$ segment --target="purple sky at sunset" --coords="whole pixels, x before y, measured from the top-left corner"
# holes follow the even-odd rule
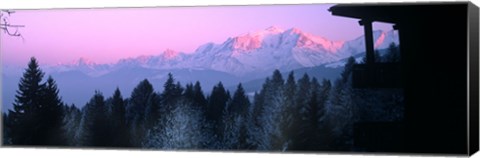
[[[37,57],[41,64],[53,64],[70,62],[82,57],[86,58],[98,63],[111,63],[123,58],[147,55],[159,54],[167,49],[171,49],[183,52],[192,52],[199,46],[208,42],[220,43],[233,36],[261,30],[273,25],[283,29],[295,27],[312,34],[322,36],[331,40],[351,40],[363,34],[363,29],[355,19],[332,16],[327,9],[333,5],[287,5],[253,6],[174,7],[140,8],[92,9],[19,10],[10,16],[10,23],[25,25],[26,27],[19,30],[25,39],[7,36],[2,32],[0,37],[1,43],[0,52],[4,65],[25,66],[31,56]],[[374,24],[374,29],[391,30],[391,25]]]

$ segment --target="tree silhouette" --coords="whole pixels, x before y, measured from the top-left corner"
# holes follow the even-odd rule
[[[237,88],[231,101],[228,106],[227,110],[230,114],[234,114],[243,116],[245,115],[247,111],[249,106],[250,106],[250,102],[247,96],[246,95],[241,83],[239,84],[238,84]]]
[[[40,142],[37,134],[42,130],[38,125],[41,121],[41,114],[40,110],[42,107],[42,91],[45,85],[41,83],[44,73],[40,69],[36,60],[33,56],[29,61],[28,67],[25,71],[20,81],[13,105],[13,110],[8,111],[10,116],[11,114],[12,119],[10,119],[12,125],[11,132],[11,138],[12,144],[17,145],[40,145],[45,142]]]
[[[298,132],[300,129],[300,118],[299,109],[295,101],[296,96],[297,92],[297,86],[294,75],[293,71],[289,73],[283,90],[284,96],[284,111],[281,112],[283,116],[281,122],[281,131],[282,139],[288,143],[286,150],[296,149],[295,145],[301,143],[297,140],[299,137]]]
[[[126,121],[126,106],[124,100],[118,87],[117,87],[113,95],[109,100],[111,100],[110,103],[111,108],[110,125],[111,127],[110,132],[112,136],[111,137],[111,146],[114,147],[128,147],[129,145],[129,136],[128,129]]]
[[[388,51],[386,55],[386,61],[389,62],[399,62],[400,60],[400,53],[399,48],[396,44],[392,42],[392,44],[391,42],[388,48]]]
[[[103,95],[100,91],[95,91],[95,94],[85,106],[83,110],[82,123],[82,131],[83,145],[87,146],[98,147],[106,147],[110,144],[109,139],[109,128],[110,128],[107,115],[107,108],[105,104],[105,100]]]
[[[73,103],[72,105],[63,107],[65,108],[64,113],[63,124],[63,130],[65,131],[66,143],[69,146],[77,146],[82,145],[80,141],[81,134],[80,125],[82,117],[82,113]]]
[[[167,81],[164,84],[164,91],[160,94],[161,98],[161,105],[165,108],[166,112],[167,113],[172,110],[175,103],[182,95],[183,90],[179,82],[176,84],[175,85],[175,80],[172,74],[170,73],[169,72]]]
[[[41,118],[37,119],[43,119],[41,123],[37,125],[43,129],[39,131],[40,137],[45,139],[45,145],[65,145],[66,140],[65,136],[65,132],[62,127],[63,125],[64,109],[64,105],[58,93],[59,93],[56,83],[50,75],[47,80],[43,91],[41,113]]]
[[[147,106],[151,103],[152,95],[154,95],[154,90],[152,84],[146,79],[142,80],[133,90],[131,94],[128,104],[128,123],[130,128],[131,136],[130,142],[135,146],[140,146],[144,138],[147,129],[145,127],[145,119]]]
[[[237,88],[232,99],[228,104],[227,108],[225,109],[223,117],[224,131],[223,146],[228,149],[243,149],[247,148],[247,129],[245,121],[250,104],[249,100],[245,93],[245,91],[240,83]]]
[[[208,101],[207,119],[213,124],[213,130],[215,134],[218,138],[222,138],[223,136],[223,127],[222,120],[221,120],[228,101],[230,100],[229,94],[228,94],[223,85],[220,81],[216,86],[214,86]]]
[[[196,81],[194,86],[193,89],[193,94],[194,102],[198,104],[198,106],[200,106],[203,111],[205,111],[207,107],[207,101],[203,92],[199,81]]]

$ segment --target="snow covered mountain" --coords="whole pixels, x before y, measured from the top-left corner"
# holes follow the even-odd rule
[[[296,28],[284,30],[277,27],[270,27],[266,29],[229,38],[222,43],[207,43],[198,47],[194,52],[186,53],[168,49],[157,55],[147,56],[141,56],[124,59],[112,64],[98,64],[82,58],[72,62],[52,66],[40,65],[47,75],[52,75],[57,82],[60,90],[60,94],[65,102],[83,106],[93,94],[94,90],[100,90],[106,95],[112,94],[117,85],[125,96],[129,95],[138,82],[146,78],[150,80],[157,91],[162,91],[162,86],[169,72],[173,73],[175,79],[183,84],[191,82],[200,81],[204,91],[208,93],[214,85],[221,81],[227,87],[235,87],[240,82],[244,83],[247,89],[253,90],[261,84],[265,77],[270,75],[276,68],[283,72],[294,70],[300,73],[304,72],[319,77],[331,77],[338,73],[346,58],[353,56],[360,58],[365,51],[364,36],[349,41],[332,41],[322,37],[304,32]],[[7,66],[3,66],[2,78],[3,88],[3,109],[11,108],[18,82],[24,69]],[[397,35],[392,31],[386,32],[374,31],[375,49],[385,49],[392,42],[398,43]]]
[[[295,28],[284,30],[273,26],[262,30],[230,38],[220,44],[208,43],[200,46],[193,53],[184,53],[168,49],[159,55],[149,56],[139,56],[134,58],[122,59],[114,64],[96,64],[84,59],[80,59],[76,62],[72,64],[57,65],[51,68],[51,72],[78,70],[90,76],[99,76],[107,74],[112,71],[127,67],[140,67],[159,70],[178,69],[186,69],[213,70],[228,73],[239,77],[266,72],[270,72],[276,69],[283,71],[288,71],[305,67],[312,67],[324,64],[335,62],[348,57],[363,53],[365,49],[363,35],[357,38],[349,41],[332,41],[325,38],[307,33]],[[393,31],[383,32],[378,30],[373,32],[376,49],[385,49],[392,42],[399,43]]]

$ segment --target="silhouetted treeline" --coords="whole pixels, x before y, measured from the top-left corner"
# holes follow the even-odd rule
[[[225,89],[221,82],[214,86],[210,94],[205,95],[199,82],[183,85],[175,80],[173,74],[168,74],[168,79],[163,85],[163,92],[156,91],[152,84],[146,79],[140,82],[133,90],[129,97],[124,97],[117,87],[114,93],[107,97],[103,93],[96,91],[86,105],[79,109],[74,105],[65,105],[59,96],[55,81],[50,77],[42,84],[43,73],[38,67],[36,60],[32,58],[20,82],[13,110],[3,114],[3,144],[8,145],[17,145],[97,147],[121,148],[125,147],[167,149],[230,150],[301,151],[318,151],[353,150],[353,123],[360,121],[397,121],[403,119],[403,97],[401,89],[353,89],[351,85],[351,74],[355,59],[350,57],[341,75],[334,83],[327,79],[319,80],[306,74],[299,79],[295,78],[292,71],[285,77],[276,69],[271,76],[267,77],[261,89],[253,94],[246,94],[242,84],[238,84],[236,91],[232,93]],[[390,53],[385,57],[391,57]]]

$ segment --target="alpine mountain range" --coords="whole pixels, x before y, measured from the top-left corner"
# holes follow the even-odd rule
[[[146,78],[151,81],[156,89],[162,90],[168,73],[172,73],[176,80],[183,84],[192,83],[199,81],[207,95],[213,86],[219,82],[223,83],[228,90],[233,91],[238,83],[242,83],[249,95],[261,88],[261,83],[276,69],[285,74],[293,70],[297,78],[305,73],[318,78],[334,79],[338,77],[347,57],[354,56],[359,61],[364,55],[365,49],[364,36],[345,41],[333,41],[320,36],[311,34],[296,28],[284,30],[273,26],[262,30],[229,38],[220,44],[214,43],[207,43],[200,46],[193,52],[181,52],[168,49],[157,55],[143,56],[121,59],[115,63],[107,64],[98,64],[83,58],[71,63],[52,65],[40,65],[46,75],[51,75],[57,82],[63,100],[68,104],[74,104],[78,107],[82,107],[94,93],[96,89],[107,95],[113,94],[116,87],[120,89],[124,96],[128,96],[137,83]],[[3,65],[2,77],[3,87],[2,110],[10,109],[14,100],[19,81],[24,69]],[[380,30],[373,31],[375,50],[385,50],[392,42],[398,44],[398,36],[394,30],[385,32]]]

